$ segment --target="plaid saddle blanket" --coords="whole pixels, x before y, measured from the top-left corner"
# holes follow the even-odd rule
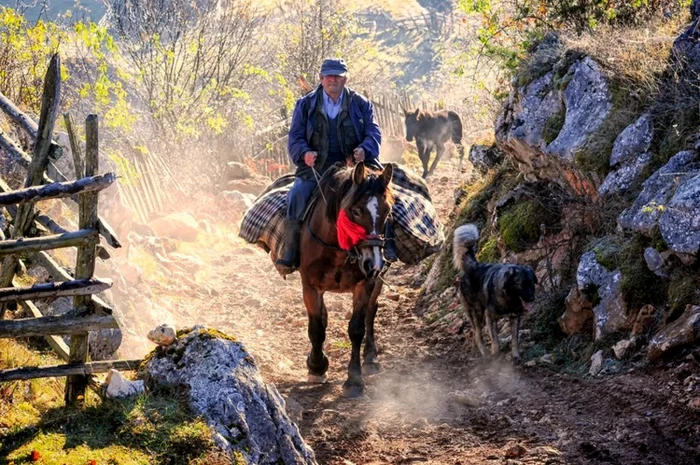
[[[444,240],[444,232],[434,207],[425,181],[417,175],[398,166],[394,165],[392,184],[395,202],[392,211],[397,253],[400,260],[407,264],[415,264],[439,250]],[[294,176],[290,174],[277,179],[260,194],[251,208],[244,215],[238,235],[250,243],[258,245],[269,253],[273,262],[281,255],[284,235],[284,220],[286,209],[286,198],[294,180]]]

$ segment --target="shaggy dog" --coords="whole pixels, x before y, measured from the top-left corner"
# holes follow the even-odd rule
[[[482,338],[482,327],[486,324],[491,336],[491,354],[496,357],[500,351],[495,320],[504,316],[509,316],[512,339],[512,355],[514,364],[521,360],[518,346],[520,318],[524,310],[524,303],[534,302],[535,296],[535,286],[537,279],[531,267],[511,264],[497,264],[479,263],[476,258],[474,249],[479,237],[478,228],[472,224],[466,224],[455,229],[453,248],[453,263],[460,272],[458,279],[459,294],[473,328],[475,342],[482,356],[486,356],[486,350]]]

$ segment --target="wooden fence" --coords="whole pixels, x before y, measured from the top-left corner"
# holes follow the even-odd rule
[[[0,147],[28,170],[24,188],[13,190],[0,178],[0,206],[5,206],[12,217],[13,227],[11,239],[0,238],[0,256],[4,257],[0,271],[0,338],[14,338],[32,336],[44,336],[52,347],[67,364],[56,366],[28,367],[0,370],[0,382],[46,377],[66,376],[65,400],[67,404],[75,404],[82,401],[87,385],[97,385],[91,374],[116,369],[134,369],[140,361],[128,360],[88,362],[88,331],[119,327],[110,309],[96,294],[110,288],[112,284],[111,280],[94,278],[95,258],[108,259],[110,254],[99,244],[100,236],[112,247],[120,247],[119,242],[106,222],[98,214],[98,193],[116,181],[115,173],[99,174],[98,116],[92,114],[85,119],[86,147],[84,161],[70,123],[68,126],[76,170],[76,181],[67,181],[61,173],[64,182],[54,182],[45,172],[50,163],[50,155],[60,149],[51,137],[58,112],[60,97],[60,58],[55,54],[49,66],[44,84],[41,113],[39,123],[35,123],[10,102],[4,95],[0,94],[0,107],[35,140],[32,157],[25,153],[8,137],[0,131]],[[34,202],[47,199],[64,199],[78,203],[79,231],[65,231],[49,218],[36,214]],[[14,286],[20,254],[33,253],[39,263],[46,267],[51,275],[62,280],[28,287]],[[59,296],[74,296],[74,308],[62,316],[43,316],[32,300],[54,298]],[[57,264],[45,250],[77,246],[77,256],[74,276]],[[18,302],[33,317],[14,320],[4,320],[7,310],[6,304],[11,301]],[[42,237],[23,237],[34,225],[51,233]],[[57,335],[71,335],[69,347]],[[69,123],[70,117],[64,115]]]

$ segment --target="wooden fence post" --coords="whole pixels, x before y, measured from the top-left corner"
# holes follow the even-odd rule
[[[95,176],[98,172],[99,167],[98,120],[97,115],[91,114],[86,119],[86,139],[85,176]],[[79,205],[79,226],[81,230],[98,228],[98,192],[80,194]],[[89,279],[93,277],[95,267],[96,249],[96,242],[92,241],[78,247],[75,275],[75,279]],[[88,383],[88,375],[71,375],[67,377],[65,393],[65,401],[67,405],[82,404]],[[71,336],[69,363],[86,363],[88,359],[88,332]],[[74,307],[81,307],[88,308],[90,312],[94,312],[94,305],[90,296],[75,296],[74,301]]]
[[[60,59],[58,54],[54,54],[50,62],[45,78],[42,99],[42,104],[33,156],[29,165],[25,187],[40,184],[49,161],[49,150],[51,143],[51,136],[58,112],[61,90],[60,67]],[[26,230],[33,220],[34,207],[33,203],[18,206],[14,222],[13,239],[23,237]],[[0,287],[6,287],[11,286],[20,258],[14,254],[5,258],[0,269]],[[4,318],[7,308],[4,304],[0,310],[0,319]]]

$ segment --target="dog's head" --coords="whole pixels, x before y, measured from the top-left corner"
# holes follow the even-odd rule
[[[510,266],[505,273],[505,288],[506,292],[511,299],[516,301],[520,301],[523,306],[527,306],[526,304],[534,302],[535,298],[535,286],[537,283],[537,278],[534,272],[530,266]]]

